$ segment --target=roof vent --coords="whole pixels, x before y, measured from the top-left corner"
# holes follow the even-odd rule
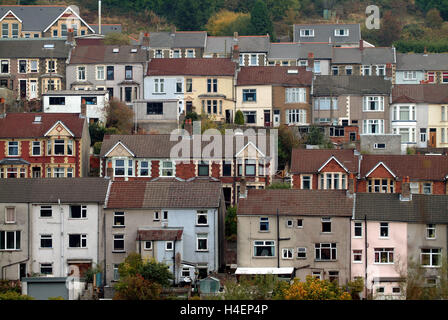
[[[40,116],[35,116],[34,121],[34,123],[41,123],[42,121],[42,117]]]
[[[298,74],[298,70],[294,69],[288,69],[287,72],[289,74]]]
[[[113,53],[118,53],[119,52],[119,48],[114,48],[113,51]]]
[[[131,53],[136,53],[137,51],[136,47],[135,49],[134,47],[132,50],[131,48]]]

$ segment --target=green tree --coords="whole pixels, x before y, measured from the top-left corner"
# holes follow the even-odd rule
[[[382,17],[380,29],[376,31],[378,31],[378,44],[382,46],[390,46],[401,37],[402,27],[400,21],[391,11],[386,11],[383,17]]]
[[[147,280],[141,275],[137,274],[138,275],[127,277],[119,281],[115,286],[115,291],[114,300],[151,300],[158,299],[160,295],[161,289],[161,285],[155,282]]]
[[[241,110],[237,110],[237,113],[236,111],[235,116],[234,123],[238,125],[244,125],[244,116]]]
[[[114,32],[115,33],[110,33],[105,36],[103,41],[105,45],[130,45],[130,38],[126,34]]]
[[[93,122],[95,123],[89,124],[89,130],[91,141],[91,146],[95,145],[95,143],[100,142],[104,141],[103,140],[106,129],[104,126],[97,122]]]
[[[300,144],[300,140],[294,132],[292,128],[286,125],[281,125],[278,130],[278,165],[279,169],[282,169],[289,164],[291,157],[292,149],[298,147]]]
[[[134,113],[125,103],[120,101],[116,99],[112,99],[109,104],[106,108],[106,120],[107,118],[106,127],[113,127],[117,129],[119,134],[131,134],[133,127],[133,123]]]
[[[176,15],[175,19],[176,25],[180,30],[191,31],[199,30],[203,29],[215,9],[215,1],[211,0],[177,0],[176,11]]]
[[[237,214],[236,216],[237,211],[237,207],[235,206],[229,206],[227,210],[225,220],[225,233],[227,238],[232,240],[236,237],[237,233]]]
[[[307,276],[305,282],[300,281],[300,279],[294,279],[294,282],[288,288],[284,289],[283,294],[286,300],[351,300],[351,295],[346,291],[342,288],[338,286],[336,282],[330,282],[327,280],[321,280],[315,277]]]
[[[254,5],[251,11],[251,22],[253,33],[256,35],[265,35],[268,33],[272,39],[273,35],[273,27],[271,19],[269,15],[269,12],[265,2],[261,0],[257,0]]]
[[[278,182],[274,182],[276,183],[271,183],[270,185],[265,188],[267,189],[291,189],[291,185],[290,183]]]
[[[435,8],[431,8],[427,13],[425,19],[425,23],[428,27],[438,29],[442,26],[443,22],[443,20],[441,16],[440,15],[440,11]]]

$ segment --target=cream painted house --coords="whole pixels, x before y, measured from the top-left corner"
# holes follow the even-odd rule
[[[272,85],[237,85],[236,90],[236,110],[241,110],[244,116],[245,124],[259,126],[270,126],[272,115]]]

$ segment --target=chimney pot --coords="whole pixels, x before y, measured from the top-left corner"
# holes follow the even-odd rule
[[[242,178],[240,182],[240,192],[239,196],[240,200],[242,198],[246,198],[247,196],[247,184],[245,178]]]
[[[411,200],[410,184],[410,180],[409,176],[405,176],[407,177],[403,177],[402,181],[401,192],[401,200]]]

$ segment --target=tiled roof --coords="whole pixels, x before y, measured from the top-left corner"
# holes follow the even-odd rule
[[[237,44],[240,52],[244,53],[245,52],[255,52],[266,53],[269,51],[270,47],[270,39],[268,35],[264,36],[239,36],[238,39]]]
[[[333,49],[331,44],[327,43],[301,43],[300,45],[299,58],[302,59],[307,59],[309,53],[313,53],[315,59],[325,59],[329,60],[333,58]]]
[[[412,201],[400,201],[400,194],[363,193],[356,193],[356,199],[355,218],[361,220],[366,216],[367,220],[382,221],[394,221],[399,222],[444,224],[448,223],[448,195],[432,195],[412,194]]]
[[[294,86],[301,85],[310,86],[312,82],[313,73],[306,70],[306,67],[297,67],[293,66],[289,67],[283,66],[278,66],[274,67],[270,66],[265,66],[263,67],[241,67],[237,79],[237,85],[257,85],[274,84],[290,86]],[[298,73],[288,73],[289,70],[296,70]]]
[[[403,101],[399,101],[405,99],[402,97],[406,97],[413,101],[420,103],[424,102],[427,103],[434,103],[438,104],[443,103],[448,103],[448,84],[404,84],[402,85],[395,85],[392,91],[392,99],[393,103],[400,102],[405,102]]]
[[[41,137],[59,121],[61,121],[77,138],[82,136],[83,129],[86,124],[86,119],[79,116],[79,114],[69,113],[8,113],[5,118],[0,118],[0,138],[36,138]],[[34,122],[37,116],[41,117],[41,122]]]
[[[207,42],[206,47],[204,51],[207,55],[208,52],[209,54],[214,53],[223,54],[225,53],[230,54],[232,51],[233,47],[236,43],[236,42],[233,37],[214,37],[208,36],[207,38]]]
[[[0,18],[3,17],[10,9],[20,20],[21,18],[23,24],[22,27],[23,31],[43,31],[47,27],[61,14],[66,10],[67,6],[54,5],[50,6],[42,5],[44,6],[32,6],[26,5],[20,6],[16,6],[0,5]]]
[[[397,63],[396,70],[399,71],[413,70],[420,71],[435,71],[440,70],[444,71],[448,70],[448,53],[430,53],[426,54],[418,53],[412,53],[402,54],[398,53],[397,56]]]
[[[353,198],[348,197],[345,190],[300,190],[296,189],[270,190],[261,190],[249,189],[246,198],[239,200],[237,215],[276,215],[278,209],[279,215],[297,215],[328,216],[343,216],[350,217],[352,214],[353,202]]]
[[[361,50],[360,48],[339,47],[334,49],[334,53],[332,62],[338,64],[362,64],[367,65],[380,64],[395,63],[394,49],[386,47],[366,47]]]
[[[153,208],[157,209],[166,208],[219,208],[221,199],[221,182],[212,180],[196,178],[188,181],[180,181],[176,179],[165,179],[161,178],[150,181],[113,181],[107,204],[107,208]]]
[[[328,42],[330,41],[335,44],[354,43],[359,43],[361,36],[360,24],[294,24],[294,42]],[[300,37],[300,29],[314,29],[314,37]],[[349,36],[335,36],[335,29],[349,29]]]
[[[345,76],[347,75],[335,76],[323,75],[321,76],[316,76],[313,86],[314,87],[313,92],[314,96],[342,95],[349,94],[359,95],[372,94],[381,94],[388,95],[390,94],[392,85],[390,80],[385,80],[384,77],[378,76],[363,76],[353,75]]]
[[[148,65],[147,75],[150,76],[188,75],[195,76],[232,76],[235,74],[236,64],[229,59],[221,58],[197,58],[193,59],[189,58],[179,58],[175,59],[163,58],[158,59],[152,59]]]
[[[320,149],[316,150],[304,149],[299,149],[297,148],[292,150],[291,163],[291,173],[317,173],[318,169],[321,168],[333,155],[350,173],[358,173],[358,157],[354,155],[353,150],[343,149]]]
[[[271,43],[268,58],[271,59],[298,59],[301,57],[300,54],[300,45],[297,43]]]
[[[104,203],[110,179],[100,178],[28,178],[26,179],[0,179],[0,203],[22,203],[26,202],[35,203],[58,203],[58,199],[63,203]]]
[[[182,239],[183,229],[181,228],[153,228],[149,229],[148,227],[144,229],[139,229],[137,232],[137,240],[144,241],[173,241]]]
[[[436,155],[363,155],[360,171],[360,176],[363,177],[373,169],[378,163],[383,162],[396,176],[401,178],[407,176],[409,176],[411,180],[414,179],[441,181],[448,175],[448,156]]]
[[[0,43],[0,58],[67,58],[70,50],[70,46],[66,44],[66,40],[42,39],[29,38],[31,39],[14,39],[8,40],[2,39]],[[50,44],[54,45],[54,49],[44,49],[44,45],[48,45]]]
[[[187,31],[179,31],[174,33],[168,32],[150,32],[150,47],[153,48],[204,48],[206,44],[207,32]]]
[[[142,63],[146,62],[146,51],[142,50],[140,45],[81,45],[83,46],[78,46],[72,51],[70,59],[70,64],[88,64],[111,63]],[[137,49],[135,53],[131,52],[132,49]],[[119,49],[118,52],[114,52],[114,49]]]

